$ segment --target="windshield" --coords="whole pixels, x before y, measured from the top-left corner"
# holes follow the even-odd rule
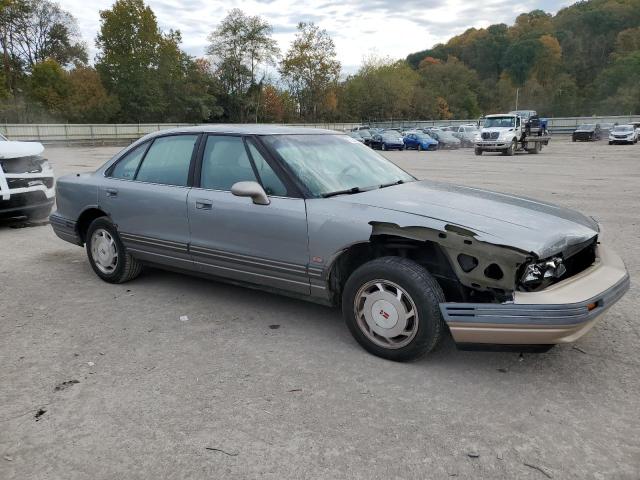
[[[397,132],[383,132],[381,136],[384,140],[389,141],[395,141],[393,142],[399,141],[400,138],[401,140],[401,135]]]
[[[578,130],[593,130],[595,127],[595,125],[591,124],[583,124],[578,127]]]
[[[284,162],[314,196],[320,196],[333,192],[356,188],[362,189],[373,188],[394,183],[412,181],[416,179],[402,170],[394,164],[362,144],[344,135],[272,135],[262,137],[263,141],[278,153]]]
[[[613,131],[616,132],[631,132],[633,131],[633,127],[630,125],[620,125],[622,126],[618,126],[614,127]]]
[[[513,128],[515,125],[515,117],[508,116],[506,117],[495,117],[485,118],[483,128],[494,128],[498,127]]]

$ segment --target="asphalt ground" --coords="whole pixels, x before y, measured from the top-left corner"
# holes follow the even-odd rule
[[[89,266],[83,249],[57,239],[48,225],[8,222],[0,223],[0,479],[316,478],[395,479],[455,478],[520,479],[640,479],[640,321],[638,317],[640,256],[640,146],[608,146],[606,142],[574,144],[558,137],[539,155],[475,156],[471,150],[427,152],[388,152],[386,156],[417,176],[524,195],[581,210],[602,222],[602,240],[623,256],[632,277],[632,289],[589,334],[574,345],[559,346],[544,354],[462,352],[448,339],[435,352],[412,364],[391,363],[365,353],[350,336],[337,310],[296,300],[152,268],[130,284],[110,285],[99,280]],[[120,148],[110,147],[50,147],[46,151],[58,175],[93,170]]]

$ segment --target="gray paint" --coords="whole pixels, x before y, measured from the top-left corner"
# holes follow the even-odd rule
[[[317,300],[328,300],[328,275],[333,262],[346,249],[355,244],[369,241],[372,235],[392,234],[439,243],[450,259],[461,282],[466,286],[478,285],[482,288],[514,289],[516,267],[533,257],[545,258],[596,236],[599,228],[592,219],[573,211],[534,200],[476,189],[422,181],[355,194],[322,199],[295,199],[271,197],[271,205],[257,205],[247,198],[236,197],[227,192],[149,184],[141,182],[106,178],[104,173],[115,161],[139,144],[157,136],[175,133],[200,132],[257,135],[298,134],[337,134],[329,131],[271,126],[224,125],[186,128],[149,134],[118,154],[93,174],[61,177],[58,182],[58,218],[76,221],[83,210],[96,205],[110,215],[134,255],[144,260],[188,269],[308,296]],[[460,252],[477,255],[485,265],[494,261],[504,268],[506,278],[493,282],[477,273],[464,274],[454,260]],[[198,209],[195,205],[198,199],[210,201],[210,209]],[[117,189],[117,198],[107,196],[107,189]],[[61,222],[52,223],[54,230],[60,229]]]

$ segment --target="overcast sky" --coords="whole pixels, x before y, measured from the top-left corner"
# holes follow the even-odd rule
[[[335,42],[339,59],[347,73],[355,71],[364,57],[373,54],[403,59],[407,54],[428,48],[472,27],[485,27],[493,23],[512,23],[518,14],[539,8],[553,13],[575,1],[551,0],[447,0],[251,0],[236,3],[216,0],[146,0],[156,14],[162,30],[178,29],[182,32],[184,49],[192,55],[203,56],[206,44],[206,38],[231,8],[238,5],[246,14],[263,16],[274,26],[274,35],[284,53],[292,39],[299,21],[313,22],[328,31]],[[90,49],[92,58],[95,53],[95,38],[99,25],[99,10],[109,8],[114,0],[59,0],[60,5],[76,17],[83,37]]]

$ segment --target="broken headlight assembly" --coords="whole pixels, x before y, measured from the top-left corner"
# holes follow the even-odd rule
[[[530,264],[525,267],[520,283],[524,290],[529,291],[537,290],[545,287],[553,283],[563,276],[567,270],[563,262],[562,257],[554,257],[544,261]]]

